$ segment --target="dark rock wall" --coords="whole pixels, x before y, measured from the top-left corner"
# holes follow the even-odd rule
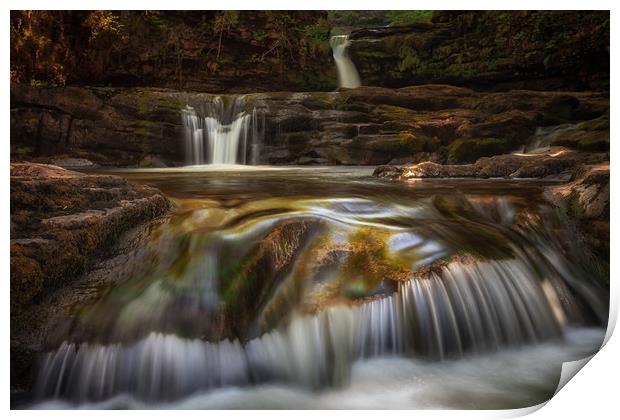
[[[243,95],[248,112],[255,108],[265,119],[265,133],[259,162],[273,164],[384,164],[392,161],[413,162],[428,160],[453,163],[472,162],[480,157],[511,152],[523,146],[539,127],[586,121],[556,140],[557,144],[579,149],[609,150],[609,98],[607,93],[518,91],[487,93],[445,85],[425,85],[398,89],[362,88],[336,92],[260,93]],[[58,88],[39,89],[24,85],[13,85],[11,91],[11,147],[13,160],[33,159],[44,163],[54,156],[85,158],[104,165],[121,166],[136,165],[148,156],[155,156],[169,165],[181,165],[184,160],[184,134],[180,110],[188,104],[198,108],[213,99],[214,95],[154,89]]]
[[[396,87],[428,83],[445,83],[481,89],[503,90],[516,88],[542,90],[568,89],[572,90],[609,89],[609,11],[481,11],[477,12],[435,12],[432,23],[419,23],[404,27],[391,27],[372,30],[363,29],[351,32],[350,53],[360,73],[364,85]]]
[[[156,155],[168,161],[183,160],[183,134],[180,115],[181,102],[176,95],[166,91],[132,89],[132,90],[97,88],[84,89],[76,87],[39,89],[24,85],[13,85],[11,92],[11,146],[13,156],[17,159],[23,156],[27,158],[33,157],[61,155],[88,159],[104,165],[123,166],[135,164],[148,155]]]

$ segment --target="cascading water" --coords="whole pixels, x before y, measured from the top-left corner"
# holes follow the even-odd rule
[[[148,274],[105,296],[73,321],[77,333],[43,357],[36,390],[39,399],[60,398],[75,402],[100,401],[127,394],[141,401],[172,401],[200,391],[242,386],[247,389],[262,384],[288,384],[304,390],[341,389],[355,379],[355,365],[386,357],[420,360],[438,365],[493,354],[508,354],[510,348],[535,348],[543,343],[561,343],[568,331],[593,319],[606,320],[605,306],[595,285],[587,281],[579,261],[566,255],[553,213],[530,200],[474,194],[463,198],[437,199],[433,194],[384,185],[358,185],[340,173],[328,179],[286,176],[289,186],[299,197],[272,198],[275,183],[283,174],[260,176],[252,174],[254,200],[232,208],[227,200],[216,206],[210,199],[196,209],[196,191],[188,184],[192,204],[181,208],[172,221],[155,234],[155,258],[146,258],[155,266],[139,266]],[[227,198],[248,197],[247,175],[239,174],[222,178],[214,174],[202,181],[211,197],[218,197],[224,188]],[[416,271],[434,261],[437,265],[431,270]],[[86,339],[89,330],[106,332]],[[229,331],[221,329],[228,321],[236,326]],[[215,333],[225,338],[204,340]],[[331,198],[310,197],[320,192]],[[463,248],[471,250],[469,255],[459,255]],[[355,198],[363,191],[368,199]]]
[[[105,399],[125,392],[150,400],[177,398],[197,390],[270,381],[295,383],[312,388],[346,383],[354,359],[411,353],[442,359],[449,356],[462,356],[465,352],[493,350],[561,337],[566,315],[554,288],[541,285],[529,268],[517,261],[475,264],[450,263],[442,272],[427,279],[415,279],[402,285],[393,296],[353,307],[339,306],[329,308],[315,316],[296,316],[285,329],[271,332],[242,345],[236,340],[211,343],[155,333],[132,345],[108,345],[63,343],[57,351],[46,356],[40,378],[38,392],[42,396],[68,396],[79,401]],[[562,285],[558,283],[563,296],[570,296]]]
[[[527,143],[523,148],[522,152],[527,153],[543,152],[548,150],[553,140],[567,131],[574,130],[577,126],[577,124],[560,124],[562,125],[543,127],[538,127],[535,132],[527,142]]]
[[[354,63],[350,58],[347,52],[347,49],[349,45],[348,35],[339,35],[330,37],[330,43],[333,53],[334,60],[338,71],[339,87],[348,88],[355,88],[361,86],[361,80]]]
[[[203,116],[199,114],[194,107],[187,105],[182,111],[182,117],[185,133],[186,162],[191,165],[210,164],[254,164],[258,163],[264,125],[264,115],[254,108],[249,115],[245,110],[245,102],[243,96],[235,98],[227,105],[224,99],[219,96],[205,104]]]

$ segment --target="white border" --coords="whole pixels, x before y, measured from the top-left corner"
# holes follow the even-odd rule
[[[148,9],[155,10],[178,9],[287,10],[293,8],[312,10],[356,9],[367,10],[388,10],[407,9],[430,10],[536,10],[540,9],[559,10],[611,10],[611,43],[612,47],[611,70],[617,69],[617,55],[613,54],[619,41],[615,23],[619,15],[617,2],[592,0],[536,1],[529,0],[519,1],[460,0],[406,1],[385,0],[372,2],[324,0],[300,2],[266,0],[260,1],[236,0],[188,1],[178,0],[174,2],[158,0],[141,1],[105,1],[97,0],[86,2],[60,0],[52,2],[26,0],[5,2],[3,39],[5,83],[2,87],[5,109],[2,116],[5,134],[2,152],[5,163],[10,161],[8,132],[10,125],[9,102],[10,94],[9,83],[9,9]],[[614,258],[619,257],[616,237],[617,229],[612,217],[611,230],[611,298],[610,326],[607,336],[608,342],[600,352],[555,396],[546,404],[528,409],[499,411],[389,411],[390,418],[440,418],[498,418],[513,417],[531,413],[532,418],[541,419],[563,418],[596,419],[616,418],[618,411],[618,360],[620,345],[616,334],[611,336],[618,314],[618,264]],[[107,418],[111,415],[136,418],[145,415],[154,418],[165,418],[176,415],[191,418],[217,417],[224,419],[263,416],[273,419],[287,419],[291,416],[302,419],[329,418],[353,418],[382,416],[382,414],[369,411],[297,411],[293,413],[286,411],[186,411],[182,413],[171,411],[116,412],[91,411],[87,413],[89,418]],[[2,227],[2,257],[4,272],[2,285],[5,302],[2,326],[4,339],[0,374],[4,380],[1,395],[6,411],[10,407],[9,334],[9,214],[9,176],[2,180],[2,209],[4,223]],[[78,411],[44,412],[27,411],[11,411],[9,416],[23,418],[43,416],[49,419],[81,418],[85,414]],[[618,214],[618,177],[614,168],[611,174],[611,214]],[[612,168],[616,167],[616,155],[619,149],[612,134],[611,147]],[[612,105],[619,98],[617,85],[612,83],[611,96]],[[612,121],[619,121],[617,108],[612,106]]]

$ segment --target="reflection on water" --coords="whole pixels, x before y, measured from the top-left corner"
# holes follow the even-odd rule
[[[462,375],[463,369],[480,369],[476,380],[486,383],[495,359],[512,363],[526,353],[554,363],[557,370],[533,381],[523,395],[473,402],[474,406],[517,406],[544,399],[553,390],[561,361],[578,350],[558,351],[567,328],[606,320],[606,296],[591,273],[589,262],[559,216],[542,201],[540,183],[506,181],[429,181],[401,184],[372,179],[370,168],[214,168],[198,167],[124,172],[131,180],[157,186],[178,204],[168,220],[151,231],[149,243],[135,255],[133,274],[117,286],[102,289],[94,300],[77,308],[57,346],[43,358],[37,388],[39,398],[61,398],[76,402],[109,400],[112,407],[181,399],[197,392],[212,392],[186,401],[189,406],[229,406],[226,392],[242,396],[241,407],[280,406],[273,399],[283,392],[276,384],[287,383],[300,389],[287,407],[303,406],[309,392],[318,392],[327,407],[341,394],[345,406],[360,397],[354,395],[369,368],[378,366],[442,378]],[[434,393],[431,405],[468,406],[440,387],[418,387],[414,381],[407,384],[407,392]],[[579,345],[579,352],[595,351],[598,342],[592,336]],[[525,379],[508,375],[501,381],[504,388]],[[376,389],[388,378],[378,372]],[[523,354],[510,349],[524,347]],[[397,358],[381,362],[386,355]]]

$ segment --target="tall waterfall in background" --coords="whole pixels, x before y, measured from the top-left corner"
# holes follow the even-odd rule
[[[347,52],[347,48],[349,45],[348,35],[339,35],[330,37],[330,44],[333,52],[333,56],[338,70],[339,86],[346,88],[355,88],[361,86],[361,81],[355,65],[349,57]]]
[[[238,97],[228,104],[219,96],[204,105],[204,109],[202,113],[196,111],[194,107],[187,105],[182,111],[182,117],[185,130],[185,137],[186,163],[191,165],[206,164],[254,164],[258,163],[260,145],[262,141],[264,125],[264,115],[259,113],[255,107],[250,114],[244,108],[244,96]]]

